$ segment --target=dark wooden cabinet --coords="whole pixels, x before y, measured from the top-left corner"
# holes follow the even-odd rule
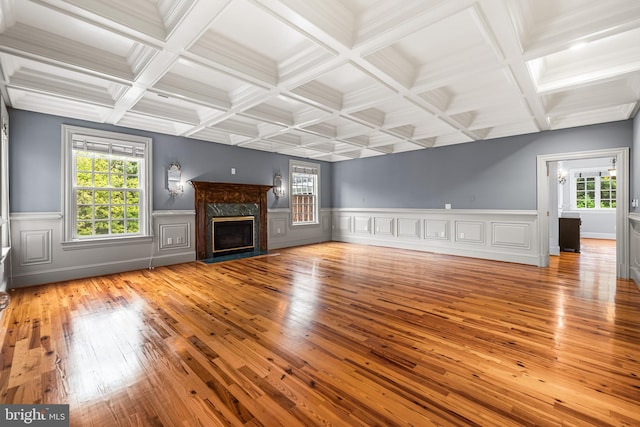
[[[560,251],[565,251],[580,252],[580,234],[581,218],[559,218],[559,241]]]

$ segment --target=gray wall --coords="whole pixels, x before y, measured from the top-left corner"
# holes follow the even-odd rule
[[[633,139],[634,125],[633,119],[618,122],[469,143],[335,163],[333,167],[333,179],[334,183],[332,207],[339,208],[444,208],[445,203],[452,203],[452,208],[477,209],[536,209],[536,155],[612,148],[631,147]],[[636,145],[640,150],[639,124],[635,123]],[[640,180],[632,170],[632,179]]]
[[[640,164],[640,118],[632,120],[469,143],[370,158],[331,163],[322,162],[321,208],[443,208],[446,203],[451,203],[453,208],[476,209],[536,209],[536,155],[633,146],[631,160],[632,191],[640,190],[640,173],[634,173],[633,164]],[[154,209],[193,209],[193,189],[187,183],[184,194],[172,199],[166,191],[166,166],[175,160],[182,165],[184,179],[261,184],[270,185],[273,173],[278,169],[288,182],[288,156],[103,124],[10,109],[11,130],[10,177],[11,212],[61,212],[61,123],[153,137]],[[276,202],[269,191],[269,208],[287,208],[289,201],[287,195]],[[232,167],[236,168],[236,176],[229,173]]]
[[[197,180],[271,185],[274,172],[278,169],[288,184],[288,156],[180,137],[49,115],[30,112],[22,110],[9,109],[11,142],[10,163],[11,212],[61,212],[61,125],[65,124],[151,137],[153,141],[153,200],[154,210],[176,209],[194,209],[194,193],[191,185],[185,184],[183,194],[173,198],[169,197],[166,187],[166,169],[171,162],[180,162],[184,180]],[[331,163],[319,162],[321,166],[321,208],[328,208],[331,204]],[[288,208],[289,200],[286,195],[277,200],[268,192],[269,208]],[[236,168],[236,175],[231,174],[231,167]]]

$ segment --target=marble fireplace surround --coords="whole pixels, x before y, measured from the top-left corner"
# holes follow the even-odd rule
[[[195,190],[195,220],[196,260],[206,259],[212,257],[211,238],[211,217],[216,216],[232,216],[246,214],[254,216],[255,220],[257,243],[256,251],[266,252],[268,247],[267,236],[267,191],[271,189],[271,185],[242,184],[232,183],[223,183],[203,181],[190,181]]]

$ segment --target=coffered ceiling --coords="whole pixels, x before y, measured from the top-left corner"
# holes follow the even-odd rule
[[[628,119],[637,112],[640,98],[640,0],[99,0],[0,0],[0,89],[11,107],[321,160],[334,161],[387,154],[514,135]]]

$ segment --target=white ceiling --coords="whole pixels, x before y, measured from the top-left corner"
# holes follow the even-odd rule
[[[336,161],[633,118],[640,103],[640,1],[634,0],[87,0],[0,0],[0,88],[9,105],[16,108],[327,161]]]

